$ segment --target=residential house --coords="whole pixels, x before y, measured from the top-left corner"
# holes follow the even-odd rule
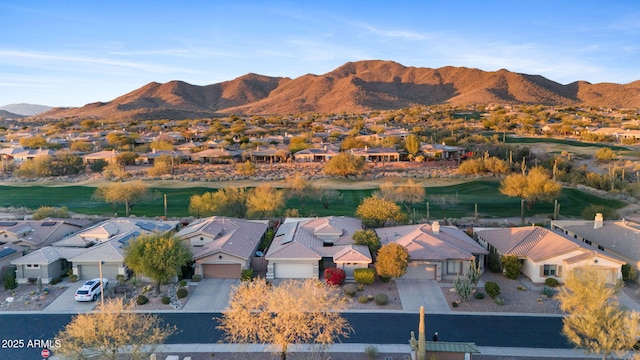
[[[352,148],[351,153],[356,156],[364,158],[368,162],[396,162],[400,160],[400,153],[396,149],[392,148],[370,148],[366,145],[365,148]]]
[[[241,155],[241,151],[235,150],[228,150],[221,148],[214,149],[208,149],[198,152],[190,154],[191,160],[195,162],[206,163],[231,163],[240,159]]]
[[[85,164],[89,164],[93,163],[97,161],[104,161],[108,163],[112,163],[116,161],[118,153],[115,149],[111,150],[100,151],[88,154],[82,156],[83,161]]]
[[[625,262],[635,266],[636,270],[640,271],[640,246],[638,246],[640,239],[640,219],[627,219],[604,221],[602,214],[597,214],[593,220],[555,220],[551,221],[551,228],[556,231],[562,232],[567,236],[599,250],[605,253],[625,261]],[[640,276],[635,280],[640,282]]]
[[[308,148],[297,152],[293,154],[294,161],[309,162],[326,162],[334,156],[338,155],[339,153],[338,151],[330,149],[325,146],[321,148]]]
[[[134,239],[143,234],[163,234],[175,230],[180,222],[174,221],[159,221],[148,219],[118,218],[104,221],[71,235],[13,261],[10,263],[17,266],[16,272],[18,282],[25,283],[30,278],[42,277],[43,283],[48,283],[51,279],[66,274],[71,268],[73,274],[77,275],[79,279],[90,279],[99,277],[101,271],[104,278],[115,280],[119,274],[127,276],[128,270],[124,262],[124,250],[130,240]]]
[[[468,274],[473,260],[482,273],[484,269],[485,256],[488,255],[488,251],[477,243],[462,230],[453,226],[441,226],[436,220],[432,224],[421,224],[390,227],[375,229],[383,245],[397,243],[404,247],[409,252],[409,262],[406,274],[401,277],[405,279],[454,280],[459,275]]]
[[[46,219],[44,220],[6,220],[0,221],[0,243],[9,243],[24,247],[30,250],[34,250],[51,244],[79,231],[91,223],[89,220],[73,219]]]
[[[621,266],[626,262],[593,247],[589,246],[563,233],[536,226],[527,227],[501,228],[475,228],[474,232],[477,241],[491,252],[499,256],[506,255],[517,256],[522,265],[521,272],[535,283],[544,283],[546,278],[551,277],[556,278],[561,284],[567,272],[574,269],[590,265],[598,267],[605,275],[608,283],[615,284],[621,277]]]
[[[424,155],[426,159],[437,160],[460,160],[464,153],[464,148],[459,147],[455,146],[451,146],[444,144],[423,144],[420,148],[420,152]]]
[[[263,163],[282,162],[291,155],[287,147],[269,147],[267,148],[258,146],[257,148],[253,150],[245,151],[245,157],[249,159],[252,163]]]
[[[368,247],[354,244],[353,233],[363,229],[361,221],[355,218],[330,216],[321,218],[288,218],[280,225],[265,256],[268,263],[266,279],[299,278],[319,278],[321,270],[328,267],[338,267],[345,271],[347,279],[353,279],[353,271],[357,268],[367,268],[373,262]]]
[[[0,246],[0,274],[4,275],[7,270],[13,268],[10,262],[13,260],[23,256],[26,253],[27,249],[21,246],[16,245],[12,244],[5,244]]]
[[[196,220],[180,230],[176,236],[191,247],[195,264],[195,274],[200,275],[204,278],[234,278],[239,279],[243,270],[251,268],[251,259],[256,256],[257,249],[264,237],[268,226],[268,221],[255,221],[235,218],[219,217],[215,216]]]

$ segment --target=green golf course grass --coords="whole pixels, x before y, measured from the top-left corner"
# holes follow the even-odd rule
[[[425,202],[416,206],[415,210],[419,215],[426,216],[426,203],[429,202],[429,218],[454,218],[474,216],[474,208],[477,203],[480,218],[509,217],[520,217],[520,199],[507,197],[499,193],[499,181],[478,180],[449,186],[431,187],[426,188],[427,197]],[[67,207],[70,211],[82,214],[112,216],[117,213],[121,217],[125,213],[123,204],[115,209],[101,201],[93,199],[94,187],[76,186],[60,186],[56,187],[36,186],[0,186],[0,207],[25,207],[31,209],[36,209],[42,206]],[[188,209],[190,196],[214,190],[210,188],[195,187],[191,188],[152,188],[154,199],[134,205],[131,215],[153,217],[164,215],[164,195],[167,199],[167,215],[174,218],[189,216]],[[358,205],[362,199],[372,194],[373,189],[339,190],[344,199],[332,204],[326,210],[322,205],[318,195],[304,200],[304,206],[295,198],[286,200],[286,208],[298,209],[301,216],[319,216],[338,215],[353,216]],[[624,207],[624,202],[606,199],[572,188],[565,188],[557,199],[560,206],[560,215],[566,217],[580,217],[582,210],[592,204],[603,205],[616,209]],[[553,212],[553,203],[537,203],[530,209],[526,209],[525,216],[551,216]],[[446,194],[448,202],[443,209],[437,202],[436,197]]]

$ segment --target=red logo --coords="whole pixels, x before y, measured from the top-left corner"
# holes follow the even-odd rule
[[[43,349],[41,352],[41,356],[45,359],[49,357],[50,355],[50,351],[47,349]]]

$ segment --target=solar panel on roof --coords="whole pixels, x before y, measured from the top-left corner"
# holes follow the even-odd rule
[[[139,236],[141,234],[137,231],[118,239],[118,242],[123,243],[121,244],[127,245],[131,239],[133,239]]]
[[[51,221],[47,221],[42,223],[41,222],[41,226],[53,226],[57,224],[57,222]]]
[[[164,231],[168,230],[172,227],[171,226],[167,224],[158,224],[146,222],[136,222],[136,225],[142,229],[148,231]]]
[[[5,248],[1,250],[0,251],[0,258],[4,257],[17,252],[15,249],[9,248]]]
[[[13,226],[17,224],[17,222],[13,221],[14,222],[10,221],[0,221],[0,226]]]

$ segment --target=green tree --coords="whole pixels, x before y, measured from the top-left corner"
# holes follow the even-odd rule
[[[172,174],[175,160],[171,155],[167,154],[163,154],[156,158],[154,162],[153,167],[149,168],[147,171],[150,176],[158,176],[168,174]]]
[[[47,148],[48,144],[45,138],[41,135],[36,135],[36,136],[20,138],[19,140],[19,144],[24,147],[26,148],[33,149],[38,149]]]
[[[229,187],[220,189],[215,192],[207,192],[201,195],[194,195],[190,198],[189,213],[198,217],[204,216],[204,217],[216,215],[241,218],[246,217],[247,207],[247,198],[249,194],[244,188],[235,188]]]
[[[501,262],[502,266],[505,270],[505,276],[510,279],[517,279],[520,274],[521,265],[519,260],[517,256],[513,255],[505,255],[501,257]]]
[[[51,165],[52,167],[52,171],[58,176],[73,175],[81,173],[84,171],[85,167],[83,160],[80,156],[73,154],[69,152],[62,152],[57,155],[52,161]]]
[[[536,201],[552,201],[562,192],[562,185],[551,179],[544,168],[540,167],[534,167],[525,175],[518,173],[514,173],[507,176],[502,182],[499,190],[504,195],[512,197],[518,197],[525,200],[529,209]]]
[[[587,352],[600,354],[604,360],[611,354],[622,354],[627,352],[635,345],[640,333],[640,316],[638,312],[626,310],[620,306],[616,299],[616,294],[620,288],[607,285],[604,272],[593,266],[575,268],[566,275],[564,285],[557,296],[560,303],[560,309],[568,314],[563,319],[563,334],[577,347],[585,349]]]
[[[49,218],[70,218],[69,211],[68,213],[68,208],[64,206],[59,208],[46,206],[40,206],[32,215],[33,220],[39,220]]]
[[[353,176],[357,176],[363,173],[364,169],[364,159],[356,156],[348,152],[343,152],[333,157],[325,164],[324,169],[325,174],[329,175],[346,177]]]
[[[236,172],[240,175],[247,176],[251,176],[255,174],[256,170],[256,166],[248,160],[243,163],[240,164],[236,164]]]
[[[408,265],[409,255],[407,249],[396,243],[391,243],[382,246],[378,251],[375,266],[377,274],[382,277],[399,277],[405,274]]]
[[[325,209],[328,209],[330,205],[331,204],[335,202],[343,199],[343,195],[338,191],[333,189],[324,189],[326,190],[322,190],[320,197],[320,201]]]
[[[355,231],[353,235],[353,239],[356,245],[363,245],[368,247],[372,255],[375,255],[381,246],[380,240],[375,231],[369,229],[367,230],[359,230]]]
[[[382,197],[377,194],[373,194],[372,196],[364,198],[356,209],[356,216],[362,219],[363,223],[368,227],[382,227],[387,223],[391,221],[401,222],[405,220],[405,216],[401,211],[399,206],[394,202]]]
[[[75,141],[70,144],[69,149],[70,151],[87,152],[93,150],[94,146],[92,143],[84,141]]]
[[[116,182],[99,186],[94,193],[94,198],[105,202],[112,205],[115,209],[118,204],[125,204],[125,216],[128,217],[133,207],[140,202],[150,199],[152,196],[147,186],[141,181],[137,180],[138,181],[124,182]]]
[[[301,210],[304,210],[305,204],[304,200],[315,196],[315,189],[312,187],[310,182],[299,174],[297,174],[293,177],[288,179],[287,182],[289,186],[288,191],[288,197],[292,198],[296,198],[300,204]]]
[[[170,151],[175,149],[175,147],[171,142],[164,140],[153,140],[149,145],[151,149],[158,151],[167,150],[165,151]]]
[[[266,184],[263,184],[253,189],[247,197],[247,218],[271,218],[281,210],[284,206],[284,194],[282,190],[277,190]]]
[[[98,311],[74,315],[73,319],[56,335],[56,340],[60,343],[60,347],[55,350],[56,354],[67,359],[104,359],[115,360],[122,359],[121,349],[127,348],[127,359],[136,360],[148,359],[151,353],[171,335],[176,331],[175,327],[164,326],[157,315],[132,311],[133,305],[127,305],[123,302],[115,299],[106,301],[104,306],[98,304]]]
[[[282,359],[286,359],[289,345],[311,343],[323,349],[330,345],[339,337],[347,337],[352,330],[346,319],[340,313],[346,306],[346,301],[339,287],[328,285],[316,279],[307,279],[303,281],[286,280],[278,285],[271,285],[261,278],[248,282],[242,282],[233,288],[229,307],[218,320],[219,324],[218,328],[226,333],[225,341],[232,343],[258,343],[274,347],[274,351],[280,353]]]
[[[420,150],[420,142],[418,138],[415,134],[412,134],[406,137],[404,144],[405,149],[413,158],[417,155]]]
[[[156,281],[156,291],[160,292],[160,285],[167,282],[175,276],[180,275],[182,267],[186,265],[193,258],[190,249],[177,239],[169,235],[163,235],[155,234],[153,235],[142,235],[131,241],[125,251],[125,262],[127,266],[137,274],[142,274]]]
[[[14,172],[18,177],[25,178],[31,178],[48,177],[53,175],[53,165],[52,167],[53,159],[51,156],[38,156],[32,160],[23,162],[18,169]]]
[[[609,148],[605,147],[601,147],[603,148],[598,149],[594,154],[595,159],[599,162],[603,162],[602,163],[611,161],[615,158],[615,154],[613,150]]]

